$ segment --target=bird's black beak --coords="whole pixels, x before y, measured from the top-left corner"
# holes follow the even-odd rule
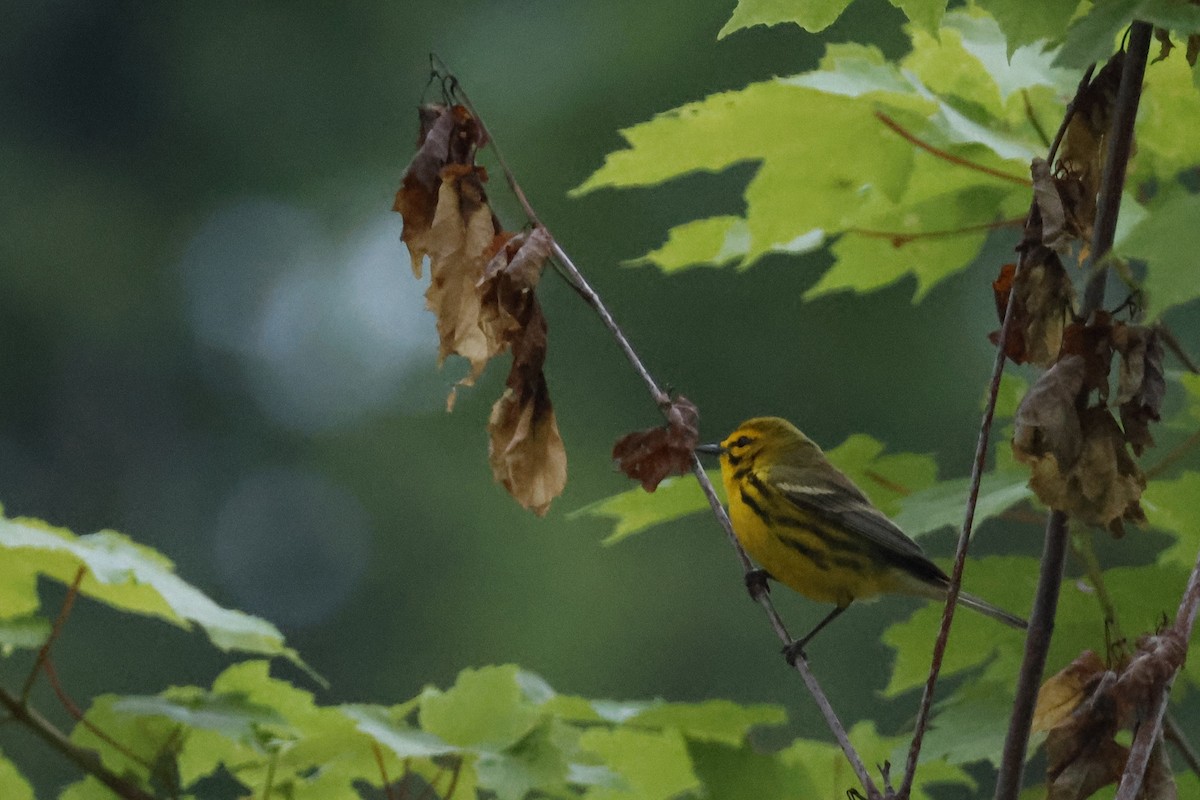
[[[695,449],[696,454],[719,456],[723,454],[726,450],[719,443],[698,445]]]

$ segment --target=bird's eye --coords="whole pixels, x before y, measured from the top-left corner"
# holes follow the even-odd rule
[[[753,441],[751,437],[746,435],[741,436],[732,443],[732,447],[741,448],[747,447]]]

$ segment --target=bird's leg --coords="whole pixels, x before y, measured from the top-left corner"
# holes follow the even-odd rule
[[[783,648],[783,653],[788,663],[794,665],[797,658],[804,656],[804,647],[824,628],[848,608],[849,604],[836,607],[806,635],[799,640],[795,640]]]
[[[770,592],[770,588],[767,581],[773,578],[766,570],[759,568],[745,572],[744,579],[746,587],[749,592],[751,599],[757,602],[762,595]]]

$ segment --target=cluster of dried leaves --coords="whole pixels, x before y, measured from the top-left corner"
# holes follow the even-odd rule
[[[467,358],[471,369],[460,384],[471,385],[491,359],[509,350],[514,357],[504,393],[493,407],[489,421],[489,458],[495,478],[524,506],[542,515],[566,484],[566,456],[542,371],[547,347],[547,324],[534,291],[553,243],[543,227],[516,234],[503,231],[488,203],[484,187],[487,171],[474,163],[476,153],[487,141],[483,127],[463,105],[427,105],[420,108],[418,151],[406,170],[393,207],[404,219],[402,239],[408,246],[415,276],[421,277],[424,256],[430,257],[431,282],[426,294],[427,307],[436,314],[439,339],[439,363],[452,353]],[[455,396],[452,390],[446,407],[452,408]]]
[[[612,456],[619,469],[629,477],[640,482],[646,492],[653,492],[666,477],[690,472],[694,461],[694,450],[699,442],[698,422],[699,414],[697,407],[685,397],[679,395],[671,404],[667,411],[666,425],[629,433],[618,440],[614,446]]]
[[[1148,423],[1157,421],[1165,392],[1162,347],[1155,329],[1116,321],[1101,310],[1085,320],[1077,318],[1073,282],[1062,259],[1073,253],[1077,262],[1085,260],[1095,219],[1105,146],[1123,59],[1118,52],[1079,96],[1055,170],[1043,159],[1033,161],[1034,202],[1019,247],[1022,269],[1006,264],[993,287],[1001,316],[1013,291],[1013,316],[1004,345],[1006,355],[1017,363],[1029,363],[1048,368],[1022,401],[1017,413],[1013,446],[1016,457],[1031,467],[1031,487],[1044,504],[1121,536],[1124,522],[1145,519],[1139,502],[1146,481],[1133,456],[1153,444]],[[1114,354],[1120,357],[1116,402],[1119,407],[1120,424],[1109,409],[1111,368]]]
[[[1173,627],[1160,634],[1141,637],[1136,654],[1117,668],[1109,668],[1093,651],[1086,651],[1044,684],[1040,690],[1032,730],[1046,732],[1048,800],[1082,800],[1122,777],[1130,749],[1116,740],[1119,731],[1135,728],[1154,708],[1186,657],[1187,638]],[[1161,740],[1155,746],[1139,797],[1157,800],[1174,800],[1177,791]]]

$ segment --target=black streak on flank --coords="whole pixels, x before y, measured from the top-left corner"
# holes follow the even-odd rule
[[[740,492],[742,502],[757,516],[767,525],[771,525],[771,517],[743,488]]]

